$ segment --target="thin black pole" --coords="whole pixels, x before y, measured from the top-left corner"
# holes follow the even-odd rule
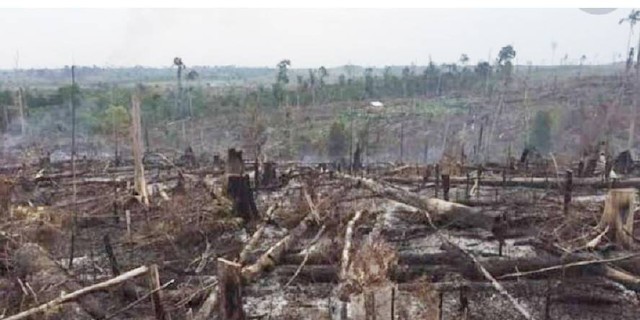
[[[72,270],[73,263],[75,244],[77,229],[77,204],[76,173],[76,166],[75,162],[76,154],[76,143],[75,138],[76,134],[76,116],[75,93],[76,86],[75,81],[75,66],[71,67],[72,84],[70,96],[71,96],[72,118],[72,141],[71,152],[72,174],[72,186],[73,194],[72,198],[73,204],[73,220],[70,251],[69,262],[68,268]]]

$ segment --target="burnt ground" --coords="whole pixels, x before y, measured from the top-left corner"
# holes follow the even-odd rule
[[[117,273],[157,264],[162,285],[162,306],[172,319],[187,319],[200,311],[205,300],[217,286],[217,257],[235,261],[255,231],[264,226],[263,233],[242,266],[250,266],[310,216],[308,227],[271,266],[261,268],[259,275],[242,285],[243,311],[252,319],[340,319],[345,309],[348,319],[360,319],[361,297],[376,291],[375,306],[366,306],[392,318],[385,308],[388,304],[394,319],[524,319],[506,295],[500,294],[469,256],[473,256],[534,319],[636,319],[639,311],[636,274],[640,274],[640,257],[624,258],[635,250],[623,248],[606,236],[592,249],[585,245],[600,233],[596,227],[603,212],[606,187],[579,185],[572,190],[573,199],[566,215],[563,209],[564,188],[550,183],[544,187],[473,185],[475,181],[450,186],[449,201],[466,204],[477,216],[444,214],[430,224],[424,209],[375,191],[333,170],[322,170],[310,164],[278,164],[278,182],[253,189],[260,219],[248,224],[237,217],[232,200],[226,197],[224,168],[204,163],[198,168],[179,168],[168,164],[147,166],[146,175],[152,197],[147,208],[132,196],[133,168],[125,165],[116,168],[107,162],[85,161],[77,164],[77,200],[74,206],[70,163],[64,162],[43,167],[35,164],[3,167],[3,177],[12,186],[10,212],[4,212],[0,229],[0,310],[6,317],[56,298],[68,283],[83,287],[113,278]],[[107,319],[156,319],[145,276],[92,293]],[[389,190],[423,199],[443,198],[442,181],[424,180],[426,167],[373,166],[358,175],[372,179]],[[45,276],[34,261],[24,261],[19,252],[29,242],[44,248],[43,255],[56,263],[53,273],[61,278]],[[90,312],[56,307],[32,318],[91,319]],[[358,211],[361,218],[353,224],[350,260],[346,274],[341,273],[347,228]],[[77,215],[72,268],[68,268],[75,210]],[[500,171],[487,170],[481,179],[501,179]],[[532,172],[513,171],[505,178],[530,177]],[[612,277],[609,267],[624,271],[631,278]],[[548,270],[517,276],[506,275],[544,269]],[[567,265],[582,261],[593,263],[576,266]],[[604,259],[615,260],[610,262],[593,262]],[[216,318],[217,309],[208,318]]]

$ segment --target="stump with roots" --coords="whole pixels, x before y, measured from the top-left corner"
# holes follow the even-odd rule
[[[608,229],[608,237],[616,243],[624,248],[631,248],[633,245],[633,229],[634,215],[636,204],[636,190],[631,188],[626,189],[614,189],[610,190],[606,198],[604,211],[598,227],[603,230]]]

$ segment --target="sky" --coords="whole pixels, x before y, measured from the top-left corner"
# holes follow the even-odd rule
[[[510,44],[516,49],[516,64],[559,64],[566,53],[569,62],[576,63],[582,54],[587,57],[586,63],[595,64],[622,60],[628,44],[629,24],[619,25],[618,21],[629,13],[631,9],[618,9],[607,14],[597,15],[578,9],[255,9],[0,9],[0,68],[54,68],[72,64],[89,66],[112,67],[141,66],[170,67],[174,56],[180,56],[186,65],[274,66],[282,59],[290,59],[294,68],[331,67],[352,64],[367,66],[426,64],[431,60],[438,63],[456,62],[462,53],[468,54],[472,65],[482,60],[494,59],[501,47]],[[639,24],[632,36],[632,46],[638,43]],[[558,45],[554,56],[552,48],[553,41]]]

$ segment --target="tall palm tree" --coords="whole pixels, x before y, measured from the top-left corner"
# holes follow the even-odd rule
[[[178,112],[180,118],[183,118],[185,115],[185,113],[182,106],[182,72],[186,67],[180,57],[175,57],[173,60],[173,64],[178,67],[177,68],[177,90],[178,90],[176,98],[176,108]]]
[[[635,50],[638,51],[637,57],[636,70],[635,89],[633,95],[633,100],[632,113],[629,130],[628,144],[627,147],[631,151],[634,143],[635,127],[636,118],[638,105],[638,99],[637,95],[638,87],[640,87],[640,50]],[[640,10],[633,9],[627,17],[623,18],[619,21],[619,25],[625,22],[628,22],[630,26],[630,33],[628,43],[628,48],[630,45],[631,34],[635,25],[640,19]],[[638,49],[640,49],[640,36],[638,44]],[[629,57],[630,61],[633,57]],[[629,47],[627,51],[629,53]],[[626,80],[628,77],[625,77]],[[628,73],[628,67],[627,70]]]
[[[629,14],[627,17],[620,19],[619,24],[622,24],[626,22],[629,23],[629,27],[630,27],[628,40],[627,47],[627,53],[630,52],[631,44],[631,37],[633,33],[633,29],[635,25],[639,20],[640,22],[640,10],[637,10],[633,9]],[[640,61],[640,51],[638,54],[638,61]],[[640,45],[640,36],[639,38],[639,47]]]

